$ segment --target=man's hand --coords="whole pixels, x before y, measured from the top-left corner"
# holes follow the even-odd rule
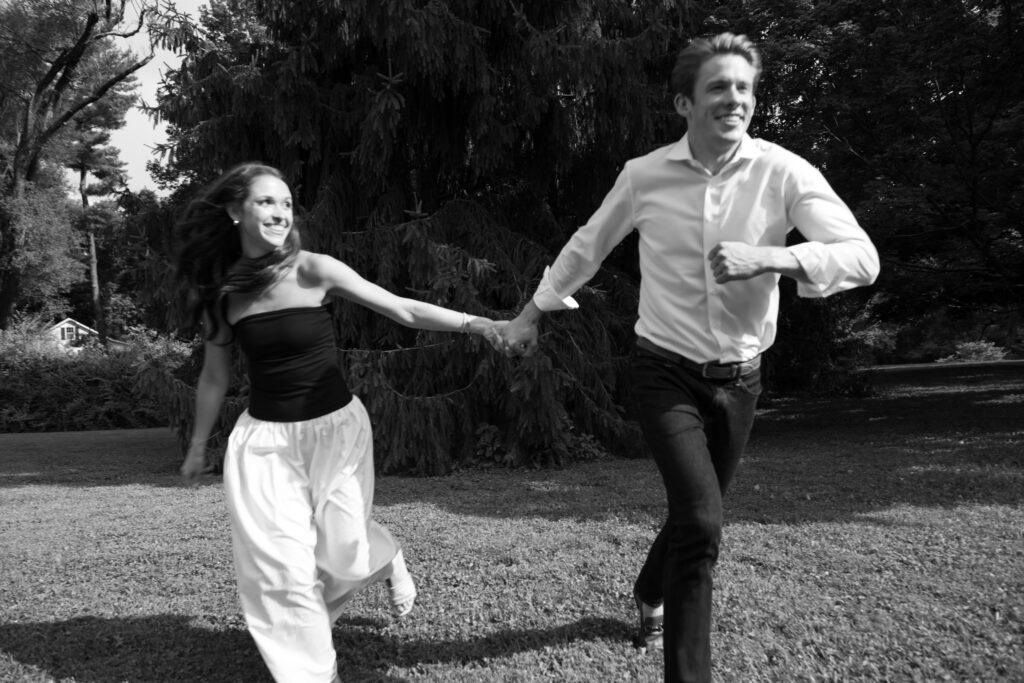
[[[708,256],[716,282],[720,284],[736,280],[746,280],[769,272],[778,273],[805,283],[810,281],[797,257],[788,248],[772,246],[754,246],[739,242],[726,241],[720,243],[713,248]]]
[[[507,324],[501,332],[505,347],[505,353],[507,357],[520,356],[530,356],[537,350],[539,333],[538,323],[542,313],[531,300],[524,307],[518,316]]]
[[[770,253],[773,247],[759,247],[740,242],[725,241],[715,246],[708,255],[716,283],[721,284],[736,280],[746,280],[770,271]]]

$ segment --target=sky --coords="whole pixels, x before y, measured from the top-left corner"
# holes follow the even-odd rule
[[[128,184],[131,190],[136,191],[146,188],[162,194],[146,171],[146,163],[154,157],[151,147],[166,140],[165,125],[155,123],[137,107],[130,110],[126,116],[126,126],[112,133],[111,144],[121,150],[121,158],[126,164],[129,177]],[[156,92],[163,73],[178,66],[182,57],[165,50],[157,50],[153,59],[136,74],[139,82],[140,101],[152,106],[156,101]],[[173,0],[179,11],[198,18],[198,7],[208,5],[207,0]],[[139,57],[148,54],[148,39],[140,37],[136,43],[131,44],[131,48]]]

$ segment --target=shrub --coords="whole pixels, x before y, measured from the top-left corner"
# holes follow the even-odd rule
[[[936,362],[942,363],[951,362],[973,362],[1002,360],[1007,354],[1006,350],[989,341],[972,341],[968,342],[962,342],[955,345],[955,354],[937,359]]]
[[[46,324],[36,318],[23,318],[14,322],[9,329],[0,334],[0,432],[71,431],[167,426],[166,396],[152,391],[138,379],[146,369],[156,366],[171,368],[179,366],[187,360],[187,346],[140,328],[132,329],[125,341],[105,348],[92,341],[71,352],[43,334]]]

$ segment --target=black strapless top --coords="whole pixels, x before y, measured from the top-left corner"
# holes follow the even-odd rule
[[[247,360],[251,391],[248,410],[253,418],[274,422],[289,422],[306,420],[328,414],[348,404],[353,398],[341,372],[330,313],[326,306],[281,309],[245,316],[233,325],[236,338]]]

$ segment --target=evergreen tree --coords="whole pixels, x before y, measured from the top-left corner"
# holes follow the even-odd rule
[[[786,288],[780,339],[770,361],[778,376],[825,383],[881,315],[897,316],[884,295],[886,288],[927,311],[894,277],[930,263],[937,278],[964,258],[990,258],[972,302],[1006,284],[1006,303],[1018,296],[1019,186],[1019,113],[1019,16],[1008,1],[978,0],[931,11],[928,0],[816,3],[805,0],[732,0],[712,6],[684,0],[654,3],[464,0],[376,3],[357,0],[214,0],[196,30],[180,34],[187,58],[164,84],[158,107],[171,133],[160,178],[177,203],[233,162],[256,158],[283,168],[306,212],[302,226],[306,246],[338,256],[371,279],[394,291],[497,316],[515,313],[556,251],[596,207],[625,160],[677,139],[684,132],[666,87],[676,51],[692,37],[726,30],[748,34],[760,45],[767,63],[752,134],[780,143],[821,167],[882,248],[886,271],[878,288],[824,301],[798,301]],[[640,446],[627,422],[621,372],[631,339],[637,292],[635,239],[627,239],[579,296],[586,314],[548,316],[542,353],[530,360],[508,362],[438,335],[414,334],[346,304],[338,304],[339,334],[354,387],[370,400],[384,469],[442,471],[481,454],[508,463],[558,462],[586,450],[588,434],[614,452],[636,454]],[[909,227],[923,219],[937,226],[955,215],[960,237],[981,239],[974,246],[936,239],[894,263],[889,245],[913,243]],[[959,31],[956,51],[945,50],[942,38],[952,25]],[[1011,74],[1004,94],[982,74]],[[909,35],[907,17],[917,17],[927,30]],[[909,116],[922,117],[912,131],[905,124]],[[950,301],[944,288],[932,302]]]
[[[158,105],[170,131],[168,176],[192,185],[243,159],[261,159],[279,166],[293,182],[298,202],[308,211],[301,227],[307,247],[337,255],[383,287],[475,313],[510,316],[531,292],[552,252],[576,226],[561,222],[551,206],[570,208],[578,216],[595,208],[594,188],[609,183],[624,159],[677,136],[664,86],[674,53],[670,38],[686,20],[687,3],[468,2],[382,3],[243,2],[212,2],[181,69],[167,77]],[[584,451],[585,435],[596,435],[609,450],[636,454],[636,432],[622,418],[620,372],[636,308],[636,286],[610,268],[579,295],[591,315],[555,317],[549,326],[544,353],[530,360],[507,361],[467,342],[429,333],[413,333],[347,304],[338,305],[339,332],[354,389],[366,397],[374,420],[384,470],[444,471],[482,451],[475,427],[488,436],[486,452],[503,463],[562,462]]]

